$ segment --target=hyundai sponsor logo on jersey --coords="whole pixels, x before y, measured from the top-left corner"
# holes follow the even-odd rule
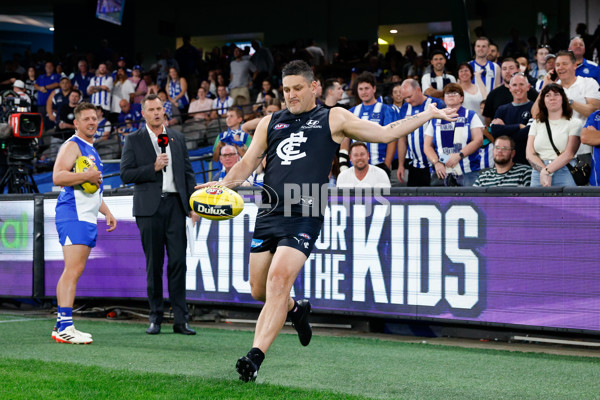
[[[278,130],[284,129],[289,127],[289,124],[281,123],[276,124],[273,128],[273,129]]]
[[[302,126],[301,129],[307,129],[322,128],[322,127],[319,120],[308,120],[305,125]]]

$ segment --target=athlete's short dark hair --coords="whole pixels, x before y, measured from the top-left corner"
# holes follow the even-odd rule
[[[285,78],[286,76],[297,75],[303,76],[307,81],[311,82],[315,81],[315,77],[313,72],[311,68],[305,61],[299,60],[293,60],[284,66],[282,70],[282,78]]]
[[[376,80],[374,74],[370,72],[366,71],[357,76],[356,85],[360,84],[361,83],[367,83],[374,87],[376,86]]]

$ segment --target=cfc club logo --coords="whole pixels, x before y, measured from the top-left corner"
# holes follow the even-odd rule
[[[284,129],[290,126],[288,125],[290,124],[281,123],[276,124],[273,128],[273,129],[277,130]]]
[[[302,158],[306,156],[306,152],[300,152],[299,147],[302,143],[306,143],[307,139],[302,131],[290,134],[290,137],[284,140],[278,145],[277,149],[277,153],[278,157],[282,160],[281,165],[290,165],[292,161]]]
[[[223,193],[223,190],[218,188],[208,188],[207,190],[206,188],[206,193],[210,195],[219,195]]]

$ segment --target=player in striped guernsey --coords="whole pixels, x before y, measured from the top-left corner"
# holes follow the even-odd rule
[[[484,37],[479,37],[475,42],[474,50],[475,52],[475,58],[469,62],[475,72],[482,69],[486,72],[482,73],[482,78],[487,89],[488,93],[501,84],[500,68],[499,65],[494,62],[488,60],[487,57],[489,50],[489,46],[490,42],[488,38]],[[472,83],[475,83],[474,78]]]
[[[481,173],[473,185],[479,187],[511,187],[530,186],[532,169],[527,165],[514,163],[513,159],[515,155],[515,142],[511,137],[504,135],[499,137],[495,140],[494,147],[494,167]]]
[[[404,182],[404,174],[405,170],[403,162],[407,155],[410,160],[409,169],[409,175],[407,185],[412,187],[421,186],[430,186],[431,175],[430,175],[431,165],[426,156],[424,151],[424,147],[425,138],[424,131],[428,123],[419,127],[407,136],[403,137],[398,140],[398,155],[399,163],[397,173],[397,177],[400,182]],[[402,84],[400,88],[404,103],[397,118],[403,119],[420,113],[428,109],[433,102],[439,108],[445,107],[443,101],[439,99],[423,95],[418,82],[412,79],[406,79]]]
[[[101,106],[105,111],[110,112],[111,104],[111,93],[113,86],[113,81],[112,77],[108,75],[106,64],[100,63],[98,67],[96,76],[92,78],[86,92],[91,96],[91,103],[97,106]]]
[[[357,93],[362,103],[348,110],[360,119],[370,121],[378,124],[384,126],[396,120],[393,111],[390,106],[376,99],[375,95],[376,91],[376,83],[375,76],[369,72],[362,72],[357,79]],[[370,155],[370,164],[375,165],[385,170],[389,176],[396,149],[396,144],[392,143],[388,144],[384,143],[367,143],[368,148]],[[348,150],[350,145],[350,140],[348,139],[341,144],[341,149]]]

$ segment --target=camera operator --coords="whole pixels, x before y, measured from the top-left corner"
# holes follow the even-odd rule
[[[31,99],[25,90],[25,83],[21,80],[16,80],[13,84],[13,90],[19,97],[18,111],[23,112],[30,112],[32,103]]]

